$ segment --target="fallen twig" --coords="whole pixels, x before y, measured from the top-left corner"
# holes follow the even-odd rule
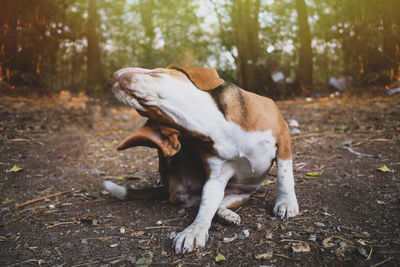
[[[384,260],[378,263],[371,266],[372,267],[376,267],[381,265],[395,258],[391,257],[389,258]]]
[[[78,222],[70,221],[72,222],[63,222],[57,223],[50,225],[46,226],[46,229],[52,228],[60,225],[64,225],[76,223]]]
[[[150,227],[145,227],[146,230],[157,229],[165,229],[174,228],[178,228],[180,227],[172,226],[152,226]]]
[[[358,156],[364,157],[375,158],[381,158],[381,157],[380,153],[379,155],[366,154],[355,151],[351,148],[347,146],[342,146],[341,148],[348,151],[353,154],[357,155]]]
[[[70,193],[70,191],[62,191],[64,192],[60,192],[56,193],[41,197],[27,201],[23,203],[17,204],[14,206],[14,210],[20,208],[43,200],[52,198],[58,196],[68,193]]]

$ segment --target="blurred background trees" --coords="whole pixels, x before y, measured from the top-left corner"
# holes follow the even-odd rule
[[[217,68],[225,79],[235,81],[245,89],[261,94],[277,97],[283,97],[291,95],[317,93],[325,89],[332,78],[347,77],[359,85],[378,85],[387,86],[400,79],[400,17],[397,13],[400,8],[400,0],[283,0],[279,1],[267,0],[83,0],[0,0],[0,80],[11,86],[27,85],[32,88],[48,88],[49,92],[56,92],[60,90],[83,91],[90,95],[101,95],[106,89],[107,79],[117,69],[129,66],[150,68],[166,66],[170,64],[199,65]]]

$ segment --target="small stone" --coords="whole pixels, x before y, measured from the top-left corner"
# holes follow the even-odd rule
[[[174,239],[176,237],[177,233],[174,231],[170,233],[169,237],[170,239]]]
[[[370,237],[370,234],[367,232],[365,231],[360,233],[367,237]]]
[[[183,208],[179,210],[178,211],[179,214],[183,214],[186,210]]]
[[[245,229],[245,231],[244,229],[242,233],[244,238],[248,238],[250,235],[250,231],[247,229]]]
[[[310,234],[308,239],[309,241],[316,242],[316,234]]]
[[[271,250],[267,250],[266,253],[258,254],[255,255],[255,259],[259,260],[262,259],[269,259],[273,257],[273,252]]]
[[[119,244],[117,243],[113,243],[115,244],[110,244],[110,247],[113,248],[117,247]]]
[[[267,232],[265,238],[271,240],[272,240],[273,236],[272,232]]]
[[[358,247],[357,250],[360,254],[366,258],[368,255],[367,256],[367,251],[362,247]]]
[[[83,244],[88,244],[88,243],[87,239],[82,239],[81,242]]]
[[[156,222],[156,225],[162,225],[163,224],[161,220],[160,220]]]
[[[297,128],[294,128],[290,131],[291,135],[296,135],[300,134],[301,131]]]
[[[54,204],[50,204],[48,207],[51,209],[55,209],[55,205]]]
[[[297,120],[293,119],[288,119],[287,121],[289,126],[292,127],[299,127],[299,124]]]

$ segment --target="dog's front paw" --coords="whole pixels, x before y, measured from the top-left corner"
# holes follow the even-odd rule
[[[174,240],[175,253],[178,254],[194,251],[192,250],[196,247],[204,247],[206,242],[208,238],[208,228],[204,226],[198,225],[194,225],[192,224],[184,230],[182,232],[178,233]]]
[[[298,215],[299,211],[299,207],[297,201],[296,195],[293,193],[294,194],[284,195],[278,196],[273,210],[274,214],[282,219],[285,217],[289,218]]]

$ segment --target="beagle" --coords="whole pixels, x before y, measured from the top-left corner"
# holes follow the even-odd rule
[[[242,222],[240,216],[230,209],[237,207],[246,201],[252,192],[258,189],[275,161],[277,165],[277,193],[273,213],[281,218],[297,216],[299,210],[294,185],[292,162],[291,139],[287,124],[284,120],[278,108],[272,100],[244,90],[233,84],[223,81],[214,69],[200,67],[178,66],[172,65],[165,68],[159,68],[151,70],[139,68],[126,68],[115,72],[111,79],[113,92],[119,100],[133,107],[149,120],[139,130],[127,138],[117,147],[120,150],[136,146],[146,146],[158,148],[159,170],[164,187],[151,189],[128,189],[108,181],[103,182],[106,190],[119,199],[140,199],[155,196],[169,196],[169,200],[174,204],[186,207],[199,205],[198,213],[192,224],[177,235],[173,241],[176,254],[190,252],[197,246],[204,247],[208,237],[208,231],[215,214],[226,221],[238,225]]]

